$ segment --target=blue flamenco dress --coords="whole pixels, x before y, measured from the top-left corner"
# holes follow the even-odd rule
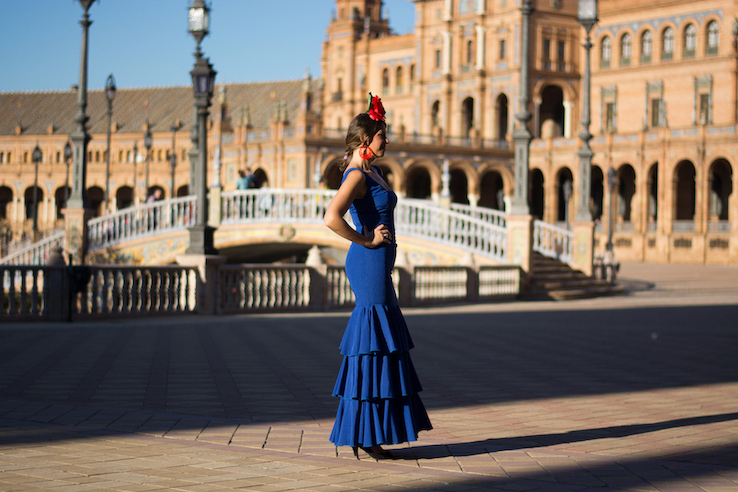
[[[412,363],[409,352],[413,343],[399,307],[391,276],[396,254],[396,246],[394,242],[374,248],[367,248],[355,243],[351,244],[346,260],[345,269],[357,302],[347,325],[340,347],[343,358],[333,393],[340,398],[335,423],[329,439],[336,445],[367,447],[416,441],[419,431],[430,430],[432,426],[418,394],[422,388]],[[393,210],[397,202],[396,195],[382,186],[365,173],[367,190],[363,198],[354,200],[350,207],[350,212],[357,231],[372,230],[381,224],[386,225],[394,238]],[[344,173],[343,180],[351,171],[364,172],[352,167]]]

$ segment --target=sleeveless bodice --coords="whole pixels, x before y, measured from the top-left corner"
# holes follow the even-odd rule
[[[352,219],[357,231],[362,234],[364,230],[372,230],[381,224],[386,225],[394,237],[395,232],[393,214],[395,206],[397,202],[397,196],[393,191],[385,189],[381,184],[377,182],[368,174],[357,168],[350,168],[345,171],[342,182],[354,169],[365,174],[366,180],[367,191],[363,198],[354,200],[349,209]],[[373,166],[380,176],[381,172],[378,167]]]

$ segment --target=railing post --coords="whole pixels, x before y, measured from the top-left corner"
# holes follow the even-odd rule
[[[44,270],[44,284],[43,289],[44,301],[48,315],[48,321],[53,322],[69,321],[69,296],[71,296],[66,264],[60,248],[50,254]]]
[[[176,260],[179,265],[197,267],[199,276],[199,280],[201,288],[198,289],[197,314],[217,314],[220,309],[218,302],[218,296],[220,268],[225,262],[228,257],[219,255],[185,255],[177,256]]]
[[[320,255],[320,249],[315,245],[309,250],[307,259],[305,264],[308,269],[310,277],[310,306],[313,311],[320,311],[328,309],[327,280],[327,265],[324,264]]]
[[[533,251],[533,217],[530,215],[511,215],[506,218],[508,246],[507,247],[507,264],[513,266],[519,266],[521,270],[520,292],[524,292],[527,288],[528,279],[533,272],[533,265],[532,261]]]
[[[88,221],[93,217],[94,211],[89,209],[79,208],[65,208],[62,212],[64,216],[65,232],[65,247],[67,254],[71,254],[75,265],[84,265],[88,246]]]
[[[479,270],[474,261],[473,255],[470,253],[466,253],[460,264],[465,267],[467,276],[466,289],[466,302],[478,302],[479,298]]]
[[[412,267],[406,266],[400,266],[396,265],[394,271],[398,276],[398,293],[397,291],[398,304],[402,307],[409,307],[412,305],[413,297],[413,271]]]
[[[574,244],[572,246],[572,251],[573,255],[572,262],[572,267],[581,271],[586,275],[590,277],[594,276],[594,222],[589,221],[587,222],[575,222],[572,228]]]
[[[221,224],[222,216],[222,187],[218,186],[214,186],[209,189],[209,199],[208,203],[209,209],[209,222],[213,227],[217,227]]]

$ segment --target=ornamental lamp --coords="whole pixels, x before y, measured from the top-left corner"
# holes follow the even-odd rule
[[[36,164],[38,164],[42,159],[42,152],[38,145],[37,144],[32,153],[32,161]]]
[[[110,105],[112,103],[115,97],[117,88],[116,89],[115,80],[112,74],[110,74],[106,82],[105,91],[107,99]]]
[[[196,62],[191,74],[193,84],[194,94],[197,97],[206,97],[209,102],[213,95],[216,72],[208,61],[204,58],[200,57]]]
[[[147,150],[149,152],[152,146],[152,134],[147,124],[147,128],[144,134],[144,146]]]
[[[192,4],[189,8],[189,31],[196,40],[198,51],[201,41],[209,33],[209,12],[210,10],[203,0],[194,0]]]
[[[578,22],[589,32],[594,25],[598,20],[598,0],[578,0]]]

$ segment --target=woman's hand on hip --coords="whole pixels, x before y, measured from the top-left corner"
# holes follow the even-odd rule
[[[378,248],[382,243],[392,244],[392,235],[387,226],[383,224],[379,224],[373,231],[373,235],[367,237],[372,241],[367,247],[373,248]]]

